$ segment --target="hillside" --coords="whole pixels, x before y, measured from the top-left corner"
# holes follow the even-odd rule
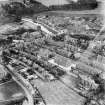
[[[33,0],[30,0],[30,3],[31,7],[30,5],[27,9],[27,7],[23,9],[23,7],[17,7],[19,6],[17,3],[18,6],[14,6],[18,8],[14,8],[15,12],[19,11],[18,10],[22,13],[20,14],[30,14],[37,13],[45,11],[49,11],[62,10],[89,10],[94,9],[98,7],[98,2],[97,4],[96,0],[87,0],[83,1],[85,0],[80,0],[77,2],[71,2],[68,4],[63,4],[65,5],[61,4],[63,5],[52,5],[48,7],[46,6],[41,2]],[[7,0],[3,1],[0,1],[0,4],[5,4],[9,1]],[[14,2],[16,3],[14,3],[15,5],[18,1],[15,0]]]
[[[59,5],[55,5],[49,6],[49,9],[52,10],[87,10],[96,9],[97,8],[99,3],[97,2],[95,1],[97,0],[84,0],[86,1],[82,0],[77,1],[79,2],[72,2],[69,4]],[[88,1],[89,1],[89,2],[88,3]]]

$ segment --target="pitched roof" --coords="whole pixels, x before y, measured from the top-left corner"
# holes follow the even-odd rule
[[[57,63],[57,64],[65,67],[69,67],[71,65],[71,61],[68,59],[62,56],[58,56],[56,57],[55,58],[55,63]]]

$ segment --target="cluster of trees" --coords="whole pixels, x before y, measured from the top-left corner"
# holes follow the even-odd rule
[[[86,9],[84,10],[89,9],[93,9],[97,8],[98,4],[99,3],[95,0],[78,0],[78,2],[71,2],[70,4],[60,5],[56,5],[58,6],[54,5],[49,7],[49,10],[78,10],[76,9],[80,10],[82,10]]]
[[[43,11],[58,10],[75,10],[80,9],[78,10],[89,9],[93,9],[97,7],[98,5],[97,1],[95,0],[78,0],[78,2],[71,2],[70,4],[60,5],[55,5],[48,7],[47,7],[44,5],[34,0],[29,0],[28,1],[28,5],[26,1],[28,0],[23,0],[25,1],[21,2],[15,1],[2,5],[1,4],[2,9],[6,12],[3,13],[7,16],[14,17],[15,21],[20,21],[22,16],[25,15],[31,15],[35,13],[43,12]]]
[[[12,78],[12,76],[8,73],[1,78],[3,79],[0,79],[0,84],[4,83],[11,80]]]
[[[48,10],[48,8],[40,3],[39,2],[30,0],[30,2],[31,3],[27,4],[23,2],[17,2],[19,1],[15,2],[17,1],[12,2],[2,5],[1,6],[4,11],[4,15],[10,17],[14,17],[15,22],[16,21],[20,21],[22,16],[28,15],[32,15],[32,14],[44,11]]]

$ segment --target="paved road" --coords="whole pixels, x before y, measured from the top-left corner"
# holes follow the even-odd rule
[[[34,22],[33,21],[32,19],[25,18],[21,19],[26,22],[28,22],[33,25],[38,26],[40,26],[42,31],[43,31],[48,34],[52,34],[50,35],[54,34],[57,34],[58,32],[47,25],[43,23],[38,21]]]
[[[6,66],[10,69],[7,69],[9,73],[13,76],[14,80],[22,87],[25,92],[27,96],[29,105],[34,105],[34,101],[32,95],[30,91],[24,83],[24,82],[21,77],[20,77],[13,72],[12,69],[14,69],[9,66]]]

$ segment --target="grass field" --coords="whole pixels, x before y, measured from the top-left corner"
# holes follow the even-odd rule
[[[47,104],[48,105],[82,105],[82,103],[84,100],[84,98],[80,96],[76,93],[70,88],[58,80],[57,81],[49,82],[44,82],[40,80],[35,80],[34,83],[37,87],[39,90],[41,94],[45,100]],[[71,83],[70,81],[72,80],[68,80],[70,84],[68,84],[70,87]]]

